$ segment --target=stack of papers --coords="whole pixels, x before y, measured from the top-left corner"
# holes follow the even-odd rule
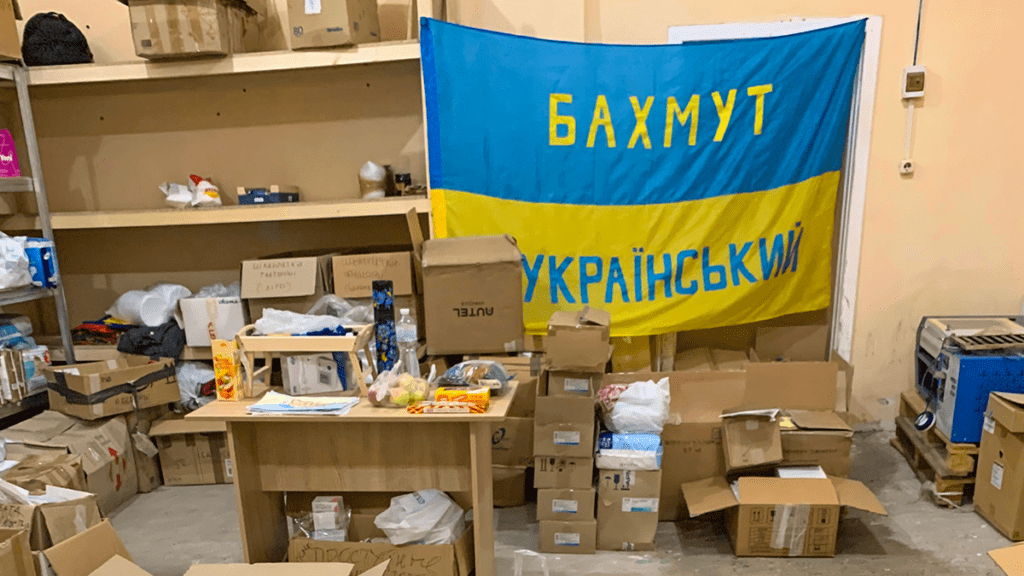
[[[359,397],[326,397],[292,396],[270,391],[258,402],[248,407],[248,413],[253,414],[289,414],[344,415],[359,402]]]

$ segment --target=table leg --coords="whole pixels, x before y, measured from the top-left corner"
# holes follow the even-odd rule
[[[490,422],[470,423],[470,447],[471,457],[474,541],[475,545],[475,576],[494,576],[495,572],[494,560],[495,540],[493,521],[493,497],[491,445],[492,426]]]
[[[283,498],[280,492],[263,492],[257,456],[257,426],[253,424],[243,424],[227,422],[227,439],[233,466],[233,474],[244,556],[246,563],[269,562],[279,562],[285,559],[288,543],[287,526]]]

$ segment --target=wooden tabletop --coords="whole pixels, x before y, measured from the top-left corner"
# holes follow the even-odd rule
[[[188,419],[245,422],[340,422],[360,421],[408,423],[417,422],[483,422],[503,420],[506,416],[517,389],[518,382],[512,381],[506,394],[498,397],[492,397],[487,411],[482,414],[411,414],[405,409],[375,407],[364,397],[344,416],[331,415],[261,414],[257,415],[249,414],[246,409],[260,399],[254,398],[235,402],[223,401],[214,401],[185,416]]]

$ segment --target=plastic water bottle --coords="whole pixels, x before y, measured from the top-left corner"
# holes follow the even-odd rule
[[[416,321],[412,318],[409,309],[405,308],[399,310],[401,316],[396,326],[396,333],[399,351],[399,358],[402,362],[403,368],[403,372],[408,373],[415,377],[420,377],[419,361],[417,350],[418,342]]]

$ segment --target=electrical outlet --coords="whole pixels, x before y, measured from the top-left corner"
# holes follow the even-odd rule
[[[915,167],[913,160],[909,159],[905,159],[900,162],[899,166],[899,170],[900,174],[905,175],[913,174]]]
[[[903,98],[919,98],[924,96],[925,80],[925,68],[922,64],[906,67],[903,72],[902,95]]]

